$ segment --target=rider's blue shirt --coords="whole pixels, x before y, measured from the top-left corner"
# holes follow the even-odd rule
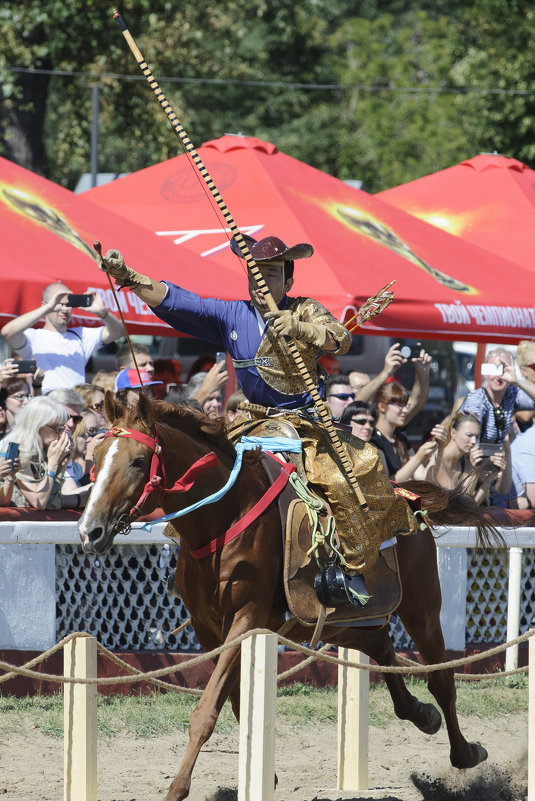
[[[264,334],[259,317],[251,300],[227,301],[211,298],[202,298],[198,295],[168,282],[164,282],[168,288],[166,296],[159,306],[151,308],[155,314],[179,332],[203,339],[223,346],[234,360],[247,360],[255,357]],[[242,390],[249,401],[258,404],[289,409],[312,405],[313,401],[308,392],[295,395],[282,394],[265,382],[259,374],[256,366],[236,368],[236,376]],[[292,300],[285,295],[278,307],[284,310]],[[322,397],[324,393],[323,380],[318,388]]]

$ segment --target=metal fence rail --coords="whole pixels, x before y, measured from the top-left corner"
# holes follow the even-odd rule
[[[21,591],[27,594],[32,577],[24,577],[24,571],[31,566],[26,554],[34,554],[36,548],[45,549],[50,566],[49,583],[53,584],[50,613],[55,624],[53,638],[56,642],[73,631],[82,630],[95,636],[100,643],[111,650],[165,649],[183,651],[200,650],[191,625],[176,635],[169,635],[189,617],[186,608],[178,599],[167,595],[166,578],[175,572],[177,546],[162,535],[163,525],[156,527],[151,534],[137,530],[126,536],[117,536],[115,547],[105,556],[83,554],[74,523],[40,523],[0,522],[0,612],[5,605],[8,612],[14,593],[2,580],[2,570],[21,585]],[[519,567],[516,589],[511,590],[508,552],[475,550],[475,532],[467,527],[442,531],[437,540],[443,592],[443,627],[451,637],[454,591],[463,595],[455,601],[464,645],[502,642],[516,635],[508,623],[508,608],[510,600],[516,612],[516,634],[532,627],[535,611],[535,528],[503,529],[508,548],[517,552]],[[390,625],[395,647],[401,649],[411,647],[412,643],[399,619],[394,615]],[[11,647],[36,648],[45,646],[41,643],[16,645],[1,640],[2,632],[0,624],[0,648]],[[10,563],[14,556],[19,558],[16,578]],[[35,610],[30,593],[29,608]],[[447,548],[449,561],[440,558],[447,553]]]

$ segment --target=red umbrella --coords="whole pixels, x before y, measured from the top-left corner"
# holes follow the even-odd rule
[[[310,241],[316,249],[312,259],[297,263],[295,286],[291,293],[316,297],[340,319],[347,319],[363,301],[395,278],[396,300],[378,317],[365,325],[364,332],[411,337],[466,339],[509,342],[530,335],[535,325],[535,314],[525,291],[528,272],[508,261],[447,234],[371,196],[278,151],[274,144],[239,136],[225,136],[199,147],[199,154],[241,230],[257,238],[275,233],[289,244]],[[183,254],[193,252],[206,263],[224,267],[240,282],[239,296],[246,294],[242,263],[229,251],[228,230],[224,232],[207,190],[185,154],[84,193],[89,199],[147,228],[160,239],[169,240]],[[225,297],[231,293],[225,279],[213,284],[209,294]],[[192,272],[183,285],[196,291],[197,274]],[[173,281],[170,269],[164,275]],[[147,267],[137,258],[136,266]]]
[[[177,251],[167,242],[150,235],[146,230],[75,194],[0,157],[0,226],[1,234],[2,290],[0,297],[0,326],[15,317],[40,305],[42,291],[46,285],[58,280],[65,283],[76,293],[98,290],[112,310],[116,308],[107,278],[97,267],[92,242],[100,239],[105,250],[109,247],[121,248],[126,258],[156,277],[172,273],[176,280],[187,280],[192,273],[196,275],[196,285],[200,292],[208,292],[217,278],[232,288],[234,273],[226,274],[221,267],[204,263],[190,251],[182,253],[179,265]],[[121,308],[131,333],[177,335],[174,331],[154,316],[149,308],[130,291],[124,290],[119,293]],[[100,325],[99,319],[78,309],[72,324]]]
[[[533,256],[535,245],[535,171],[518,160],[498,155],[482,154],[446,169],[380,193],[376,196],[387,201],[396,207],[463,239],[528,268],[533,270]]]

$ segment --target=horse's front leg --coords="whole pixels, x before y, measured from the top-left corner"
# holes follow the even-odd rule
[[[179,770],[169,789],[163,801],[180,801],[188,796],[190,788],[192,774],[197,758],[202,747],[212,734],[220,712],[226,700],[237,681],[240,662],[240,647],[238,646],[223,652],[218,658],[217,663],[197,706],[191,716],[189,726],[189,742]],[[253,627],[249,618],[235,621],[225,641],[230,642]]]

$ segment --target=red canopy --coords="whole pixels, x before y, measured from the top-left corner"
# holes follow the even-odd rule
[[[323,303],[340,319],[347,319],[363,301],[395,278],[396,300],[377,318],[366,325],[363,332],[412,337],[463,339],[499,342],[515,341],[531,335],[535,327],[535,312],[524,289],[530,273],[508,261],[447,234],[371,196],[278,151],[274,144],[239,136],[226,136],[203,145],[198,151],[241,230],[257,238],[274,233],[290,245],[309,241],[316,250],[311,260],[297,262],[294,294],[311,295]],[[241,297],[246,293],[242,263],[230,252],[228,237],[202,183],[185,154],[84,193],[93,201],[134,221],[179,248],[181,263],[192,251],[207,263],[220,265],[239,278]],[[222,279],[210,288],[213,295],[228,297],[235,288]],[[198,292],[198,275],[192,271],[183,285]],[[168,278],[173,281],[172,270],[161,271]],[[138,267],[148,267],[136,257]]]
[[[171,264],[177,255],[171,244],[155,238],[142,228],[79,196],[0,157],[0,213],[2,280],[0,299],[0,326],[12,318],[39,306],[43,289],[47,284],[60,280],[76,293],[98,290],[112,310],[116,308],[107,278],[97,267],[92,242],[99,239],[104,249],[115,247],[121,249],[127,259],[154,275],[167,274],[171,267],[177,279],[195,274],[198,291],[208,292],[216,278],[231,285],[235,274],[221,274],[223,268],[205,264],[191,251],[182,255],[180,265]],[[155,317],[149,308],[130,291],[120,291],[119,296],[122,310],[130,332],[165,335],[176,333]],[[73,319],[73,324],[101,325],[95,315],[85,314],[81,308]]]
[[[498,155],[482,154],[446,169],[385,191],[376,195],[400,209],[465,240],[532,270],[534,266],[535,234],[535,171],[518,160]]]

